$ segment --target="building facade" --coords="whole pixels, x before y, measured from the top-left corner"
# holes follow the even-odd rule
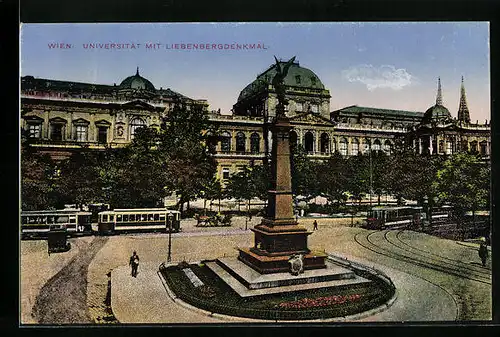
[[[170,89],[156,89],[150,81],[140,75],[138,68],[136,74],[126,78],[118,85],[105,85],[41,79],[25,76],[21,78],[21,126],[31,139],[33,146],[57,159],[62,159],[81,149],[100,149],[124,146],[132,140],[137,129],[144,126],[157,126],[164,114],[169,112],[177,101],[189,108],[200,103],[208,113],[210,122],[217,125],[221,136],[215,147],[218,166],[217,176],[223,181],[246,165],[259,165],[268,159],[272,145],[270,126],[274,119],[277,97],[271,81],[276,72],[274,63],[242,90],[235,104],[231,115],[209,110],[207,101],[187,97]],[[356,155],[371,150],[380,150],[390,153],[396,138],[404,137],[420,153],[449,154],[459,151],[479,152],[488,158],[490,151],[490,125],[470,122],[463,81],[457,118],[452,118],[447,108],[442,105],[441,86],[439,81],[436,104],[425,112],[393,110],[356,106],[352,106],[333,111],[330,110],[330,93],[315,73],[296,62],[291,65],[284,82],[289,103],[285,112],[293,126],[290,141],[303,147],[312,158],[320,160],[328,158],[335,151],[347,156]]]

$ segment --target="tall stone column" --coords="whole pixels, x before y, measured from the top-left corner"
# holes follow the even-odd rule
[[[267,214],[260,224],[251,229],[254,233],[254,246],[249,248],[241,248],[238,259],[263,274],[289,271],[288,261],[292,255],[303,254],[304,270],[311,269],[326,268],[325,262],[326,254],[318,252],[313,254],[307,247],[307,238],[311,233],[305,228],[299,225],[294,217],[293,206],[291,176],[289,135],[291,128],[288,117],[284,115],[284,108],[283,104],[278,104],[276,113],[277,117],[276,121],[272,126],[273,135],[272,139],[271,176],[270,188],[268,192],[268,205]]]

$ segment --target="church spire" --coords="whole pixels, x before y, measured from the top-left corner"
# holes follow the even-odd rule
[[[139,68],[137,65],[136,76],[139,76]]]
[[[438,88],[436,100],[436,105],[443,105],[442,98],[442,93],[441,86],[440,77],[438,77]]]
[[[464,122],[469,123],[470,121],[470,116],[467,104],[464,83],[464,79],[462,75],[461,83],[461,87],[460,100],[458,114],[458,120]]]

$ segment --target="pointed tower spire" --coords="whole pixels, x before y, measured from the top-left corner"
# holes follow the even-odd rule
[[[461,87],[460,100],[458,114],[458,120],[466,123],[470,123],[470,116],[467,104],[464,83],[464,79],[462,75],[461,83]]]
[[[436,100],[436,105],[443,105],[442,98],[442,93],[441,86],[440,77],[438,77],[438,88]]]
[[[139,76],[139,68],[137,65],[136,76]]]

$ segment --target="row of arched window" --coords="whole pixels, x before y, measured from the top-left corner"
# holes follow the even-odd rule
[[[246,146],[246,135],[242,132],[237,132],[235,139],[235,151],[238,153],[243,153],[248,152]],[[232,138],[230,133],[226,131],[221,134],[221,152],[231,152],[231,142]],[[250,135],[250,153],[260,153],[260,135],[255,132]]]
[[[338,148],[335,138],[331,144],[330,141],[330,136],[326,133],[322,133],[320,136],[319,146],[319,153],[326,154],[337,151],[342,155],[357,155],[361,152],[365,152],[370,149],[377,151],[382,150],[389,154],[392,148],[392,144],[390,140],[386,140],[383,143],[378,139],[373,142],[373,146],[370,139],[364,139],[364,148],[361,148],[361,144],[359,139],[355,138],[351,141],[351,145],[350,152],[348,146],[349,142],[347,138],[341,137],[338,143]],[[306,132],[304,135],[304,141],[303,143],[305,151],[309,153],[313,153],[317,152],[315,149],[315,139],[312,132]],[[292,146],[297,145],[297,135],[295,131],[291,131],[290,140]]]

